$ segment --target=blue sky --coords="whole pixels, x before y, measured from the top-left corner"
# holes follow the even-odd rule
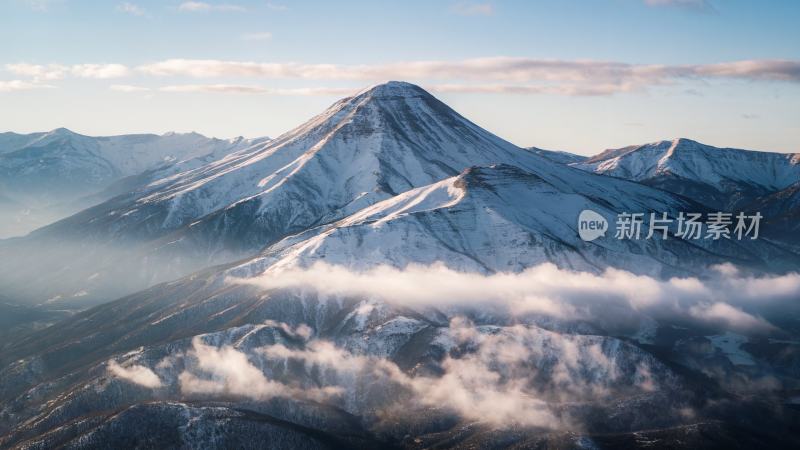
[[[365,86],[389,79],[404,79],[424,86],[470,119],[518,145],[562,149],[590,155],[608,148],[683,136],[720,146],[800,153],[800,2],[789,0],[756,1],[732,0],[390,1],[176,1],[0,0],[0,131],[31,132],[64,126],[85,134],[115,134],[137,132],[196,131],[217,137],[279,135],[321,111],[336,99]]]

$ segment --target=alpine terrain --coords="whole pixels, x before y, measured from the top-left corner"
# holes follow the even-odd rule
[[[606,152],[593,158],[516,146],[473,124],[417,85],[389,82],[367,88],[274,140],[193,150],[177,158],[186,163],[134,168],[126,175],[144,177],[104,201],[17,239],[0,241],[0,297],[26,326],[0,344],[0,448],[530,448],[791,448],[800,445],[800,344],[800,254],[792,239],[800,176],[797,156],[712,148],[686,139]],[[649,239],[616,239],[618,213],[643,213],[645,235],[651,224],[650,213],[676,218],[680,213],[721,211],[759,211],[767,217],[759,239],[690,239],[679,234],[674,221]],[[607,220],[605,235],[591,241],[580,239],[578,216],[589,209]]]

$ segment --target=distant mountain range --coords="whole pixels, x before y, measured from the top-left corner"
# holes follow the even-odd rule
[[[343,99],[303,125],[272,140],[211,141],[197,135],[89,138],[57,130],[54,135],[2,135],[0,167],[12,167],[13,158],[30,157],[12,173],[49,198],[62,189],[49,182],[58,173],[83,196],[94,195],[95,205],[15,239],[0,241],[0,282],[5,307],[18,317],[19,332],[0,345],[0,448],[188,447],[256,447],[259,442],[294,448],[561,448],[713,446],[724,448],[797,445],[792,394],[798,387],[797,305],[773,303],[793,294],[794,272],[800,267],[800,248],[796,236],[799,200],[800,156],[715,148],[684,139],[608,151],[591,158],[534,148],[522,149],[477,126],[419,87],[390,81]],[[587,208],[612,220],[621,212],[659,213],[741,211],[764,213],[763,237],[756,240],[691,240],[678,238],[671,224],[668,239],[617,240],[610,234],[590,242],[579,239],[577,217]],[[496,302],[466,302],[471,290],[449,279],[426,279],[424,274],[449,271],[497,285]],[[457,293],[430,301],[395,301],[379,292],[434,289]],[[782,288],[757,302],[729,305],[715,297],[713,282],[752,301],[773,282]],[[355,277],[351,282],[317,279],[314,285],[293,284],[299,271],[320,278],[332,267]],[[417,280],[385,283],[357,278],[376,270],[384,274],[414,272]],[[544,298],[522,295],[540,309],[520,312],[502,302],[536,288]],[[69,309],[57,321],[41,312]],[[4,191],[0,203],[25,201]],[[732,278],[733,288],[719,280],[720,273]]]
[[[733,210],[746,206],[755,199],[786,189],[800,180],[800,153],[794,154],[770,153],[708,146],[688,139],[671,140],[607,151],[583,161],[574,162],[572,166],[588,171],[637,181],[672,192],[678,193],[720,210]]]
[[[784,242],[789,242],[795,247],[800,244],[800,238],[795,232],[798,228],[796,219],[799,215],[797,194],[800,177],[800,153],[791,154],[762,152],[709,146],[687,139],[671,140],[607,151],[583,161],[573,161],[569,163],[572,167],[635,181],[687,197],[720,211],[736,211],[761,212],[766,218],[764,228],[767,235]]]
[[[251,140],[242,138],[227,140],[208,138],[196,133],[181,134],[171,133],[160,135],[149,134],[96,137],[80,135],[64,128],[60,128],[49,132],[26,134],[0,133],[0,202],[8,206],[3,208],[3,224],[0,228],[0,238],[23,234],[67,216],[126,191],[169,174],[169,168],[180,171],[200,163],[218,159],[229,153],[266,140],[262,139]]]

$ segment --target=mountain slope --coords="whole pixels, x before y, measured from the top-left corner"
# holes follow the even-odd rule
[[[339,222],[292,237],[266,250],[268,262],[279,257],[279,266],[307,265],[318,259],[362,270],[382,264],[403,267],[410,263],[431,264],[440,261],[457,270],[487,272],[515,272],[546,262],[568,269],[597,272],[613,267],[637,273],[662,277],[677,274],[698,274],[713,263],[732,262],[738,265],[783,270],[794,268],[798,256],[770,243],[761,241],[701,240],[686,241],[672,236],[666,240],[619,240],[615,238],[614,217],[621,211],[667,211],[674,217],[675,212],[694,208],[690,203],[668,202],[604,192],[582,191],[552,184],[538,176],[513,166],[495,165],[488,167],[473,167],[457,176],[426,187],[415,189],[365,209]],[[584,242],[579,238],[577,216],[588,208],[608,218],[609,228],[605,236],[592,242]],[[645,218],[644,231],[650,221]]]
[[[689,197],[708,206],[722,210],[733,210],[761,196],[783,189],[800,180],[800,154],[785,154],[713,147],[682,138],[675,140],[609,150],[584,161],[570,164],[579,169],[636,181]]]
[[[743,209],[752,213],[759,212],[766,218],[763,227],[767,235],[779,241],[790,243],[800,250],[800,180],[786,188],[755,199],[744,205]]]

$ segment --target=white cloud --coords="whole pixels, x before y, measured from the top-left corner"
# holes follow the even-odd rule
[[[751,80],[775,80],[796,82],[800,82],[800,61],[794,60],[749,60],[742,61],[692,66],[687,66],[686,70],[690,76],[704,77],[737,78]]]
[[[183,394],[222,395],[230,395],[262,399],[274,397],[299,397],[320,400],[339,393],[339,388],[313,388],[299,389],[267,378],[262,371],[252,364],[244,353],[230,346],[216,347],[205,344],[200,337],[195,337],[192,342],[192,350],[189,355],[196,363],[199,374],[187,369],[179,375],[179,381]]]
[[[431,91],[443,93],[464,93],[497,94],[534,95],[538,94],[551,95],[578,96],[598,96],[633,91],[641,87],[633,84],[598,84],[582,86],[558,85],[515,85],[493,84],[436,84],[428,87]]]
[[[163,384],[161,380],[151,369],[141,365],[132,365],[125,367],[122,366],[112,359],[108,364],[107,368],[110,374],[116,377],[129,381],[129,382],[149,388],[157,388],[162,386]]]
[[[55,64],[39,65],[26,63],[6,64],[5,67],[6,70],[16,75],[30,77],[36,82],[43,81],[60,80],[69,75],[82,78],[89,78],[102,79],[122,77],[128,75],[129,71],[126,66],[119,64],[81,64],[70,66]]]
[[[358,89],[346,88],[328,88],[324,87],[316,88],[290,88],[282,89],[270,88],[254,85],[211,84],[190,84],[186,85],[176,85],[164,86],[158,89],[163,92],[188,93],[223,93],[277,95],[288,96],[344,95],[350,95]]]
[[[490,57],[451,61],[412,61],[373,65],[316,64],[186,59],[170,59],[142,65],[135,68],[138,73],[158,77],[290,79],[373,82],[391,79],[420,80],[433,91],[443,92],[508,94],[540,94],[574,96],[592,96],[641,91],[654,86],[667,86],[682,82],[721,80],[738,80],[800,83],[800,60],[756,60],[694,65],[640,65],[609,61],[568,61],[510,57]],[[29,77],[35,81],[58,80],[68,75],[92,78],[111,78],[131,75],[132,71],[122,64],[82,64],[70,66],[55,64],[41,65],[21,63],[5,65],[7,70],[17,75]],[[287,89],[276,89],[236,83],[211,83],[167,86],[163,90],[179,92],[229,92],[283,95],[325,95],[350,94],[358,89],[318,87]],[[263,32],[242,36],[247,39],[265,39],[270,34]]]
[[[600,275],[559,269],[550,263],[536,266],[519,273],[501,273],[484,275],[454,271],[442,265],[425,266],[411,265],[402,270],[383,265],[364,272],[352,271],[340,266],[317,263],[309,268],[275,269],[253,279],[231,279],[232,282],[255,285],[268,290],[312,287],[322,295],[373,298],[410,306],[434,306],[445,311],[456,312],[470,307],[493,308],[513,315],[534,314],[566,319],[591,321],[607,327],[625,326],[632,317],[648,316],[657,319],[685,321],[716,328],[744,333],[764,333],[775,328],[758,314],[760,308],[800,297],[800,274],[793,273],[781,276],[745,277],[729,272],[707,280],[692,278],[677,278],[662,280],[610,268]]]
[[[39,89],[45,89],[54,88],[54,86],[40,83],[21,80],[0,80],[0,92],[8,92],[23,91]]]
[[[187,1],[180,4],[178,8],[180,11],[193,12],[207,12],[211,11],[230,12],[243,12],[247,10],[244,7],[233,4],[213,4],[195,1]]]
[[[7,71],[19,76],[29,77],[36,81],[50,81],[63,79],[70,69],[66,66],[56,64],[40,65],[25,63],[18,63],[14,64],[6,64],[5,68]]]
[[[255,32],[253,33],[246,33],[241,36],[243,40],[254,41],[262,41],[269,40],[273,37],[271,32]]]
[[[285,63],[268,63],[240,61],[171,59],[140,66],[136,68],[143,73],[155,76],[185,76],[199,78],[224,77],[376,81],[390,79],[417,80],[458,80],[458,82],[434,85],[434,89],[444,92],[466,92],[575,95],[603,95],[640,90],[653,86],[673,84],[680,81],[699,79],[738,79],[743,80],[800,82],[800,60],[755,60],[703,65],[641,65],[602,61],[567,61],[509,57],[490,57],[453,61],[411,61],[378,65],[352,65]]]
[[[125,77],[130,73],[126,66],[119,64],[79,64],[71,67],[71,74],[77,77],[84,78],[104,79]]]
[[[262,347],[220,345],[217,335],[194,337],[190,352],[173,355],[158,366],[186,367],[177,380],[184,395],[206,398],[238,396],[263,400],[274,396],[327,402],[352,413],[399,411],[407,413],[421,407],[456,413],[464,418],[498,428],[531,426],[556,429],[567,426],[571,420],[563,411],[563,404],[631,395],[638,395],[660,389],[670,381],[670,372],[648,354],[624,343],[608,338],[554,333],[534,326],[477,326],[465,318],[454,316],[449,325],[438,329],[435,341],[446,354],[434,372],[418,371],[406,372],[387,357],[367,354],[303,334],[303,342],[287,344],[281,341]],[[293,328],[278,322],[265,324],[294,332],[304,326]],[[383,395],[371,395],[377,387]]]
[[[728,329],[747,332],[747,331],[758,330],[768,331],[774,328],[771,324],[760,318],[755,317],[745,312],[740,309],[723,302],[717,302],[710,304],[704,304],[694,305],[690,307],[689,311],[692,316],[706,322],[717,323]]]
[[[136,16],[144,16],[145,12],[143,8],[135,4],[127,2],[123,2],[117,6],[117,10],[124,13]]]

